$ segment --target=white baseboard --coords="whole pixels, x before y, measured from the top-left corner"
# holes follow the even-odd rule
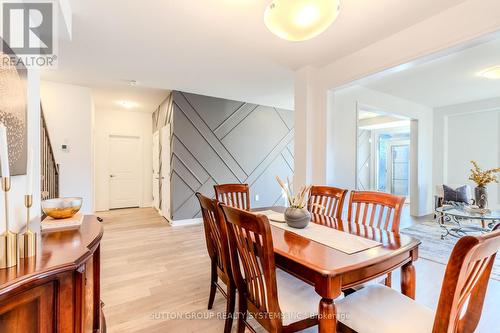
[[[195,225],[200,224],[203,222],[202,218],[194,218],[196,219],[192,219],[176,220],[170,221],[170,224],[175,227],[176,226],[180,226]]]
[[[142,203],[137,207],[140,208],[150,208],[152,207],[156,209],[153,205],[152,201],[151,203]],[[112,210],[110,209],[108,205],[107,207],[100,207],[95,210],[95,212],[104,212]]]

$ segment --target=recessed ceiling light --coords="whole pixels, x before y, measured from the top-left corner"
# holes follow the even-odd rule
[[[137,80],[129,79],[120,79],[121,82],[133,87],[134,86],[138,85],[138,81]]]
[[[138,107],[138,104],[134,102],[125,100],[120,100],[122,101],[117,101],[117,105],[118,104],[123,107],[127,109],[129,109],[133,108]]]
[[[479,76],[490,79],[500,79],[500,66],[496,66],[484,70],[477,74],[479,75]]]
[[[265,23],[269,30],[279,37],[291,41],[302,41],[310,39],[325,31],[336,19],[340,10],[340,0],[274,0],[267,8],[265,12],[264,19]]]
[[[380,116],[380,114],[374,112],[368,111],[360,111],[359,114],[358,118],[361,120],[366,119],[374,118]]]

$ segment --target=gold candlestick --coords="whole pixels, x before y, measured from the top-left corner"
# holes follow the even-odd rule
[[[26,231],[22,234],[21,234],[20,255],[21,258],[25,258],[32,257],[36,255],[36,233],[30,229],[30,209],[33,203],[33,195],[25,195],[25,201],[24,201],[26,209],[26,219],[27,217],[26,226]]]
[[[17,265],[17,254],[18,256],[17,247],[17,234],[10,231],[9,226],[9,211],[8,194],[10,190],[11,186],[10,177],[2,177],[2,189],[4,193],[5,207],[5,231],[0,237],[0,269],[11,267]]]

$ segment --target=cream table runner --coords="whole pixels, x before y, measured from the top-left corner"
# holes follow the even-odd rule
[[[344,232],[328,227],[311,222],[303,229],[298,229],[290,227],[285,223],[274,222],[270,221],[271,225],[296,234],[348,254],[352,254],[382,245],[381,243],[376,241],[371,240]]]
[[[271,219],[270,224],[276,227],[296,234],[348,254],[352,254],[366,250],[374,247],[381,246],[380,242],[375,241],[341,231],[315,223],[309,223],[307,227],[303,229],[298,229],[290,227],[285,223],[276,222],[272,221],[271,216],[275,217],[277,213],[273,211],[262,211],[255,213],[266,215]]]

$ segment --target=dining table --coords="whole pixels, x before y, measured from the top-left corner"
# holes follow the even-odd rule
[[[363,225],[324,215],[311,213],[311,222],[337,230],[344,233],[377,242],[378,245],[352,253],[343,251],[333,246],[329,246],[302,235],[299,231],[287,230],[271,222],[272,234],[276,266],[294,276],[313,286],[316,292],[321,298],[318,309],[319,332],[337,332],[337,316],[343,315],[336,312],[335,300],[341,296],[344,291],[380,277],[401,268],[401,292],[410,298],[415,299],[416,281],[416,273],[414,263],[418,258],[418,249],[420,241],[407,235],[380,229],[367,225]],[[251,210],[256,213],[273,211],[277,213],[283,213],[286,208],[279,206],[255,209]]]

